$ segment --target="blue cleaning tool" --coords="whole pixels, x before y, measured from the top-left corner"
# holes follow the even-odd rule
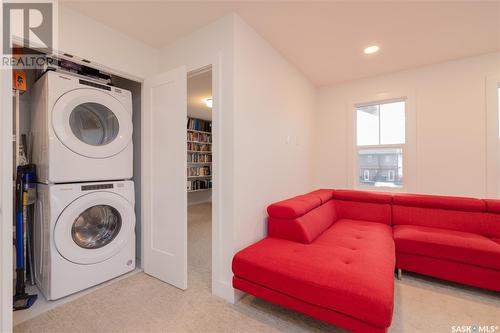
[[[26,309],[32,306],[37,299],[37,294],[31,295],[27,294],[25,288],[25,257],[24,234],[24,227],[23,208],[27,193],[25,190],[25,181],[34,178],[35,166],[33,165],[26,165],[17,167],[16,188],[16,283],[15,294],[13,298],[13,309],[14,311]]]

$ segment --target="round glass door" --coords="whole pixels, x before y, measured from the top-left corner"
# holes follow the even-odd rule
[[[80,264],[92,264],[104,261],[118,253],[128,244],[134,240],[135,214],[133,204],[120,195],[112,192],[96,191],[79,197],[68,205],[59,216],[53,230],[55,247],[60,254],[69,261]]]
[[[85,249],[97,249],[107,245],[115,238],[120,231],[122,222],[120,213],[114,208],[108,205],[97,205],[89,208],[82,212],[74,222],[71,231],[73,241],[79,246]]]
[[[100,146],[108,144],[117,137],[119,130],[119,123],[117,118],[113,112],[107,107],[98,103],[88,102],[77,105],[73,110],[70,115],[69,121],[72,132],[78,139],[87,144],[94,146]]]
[[[83,88],[73,90],[60,97],[54,105],[52,112],[52,126],[57,137],[62,144],[75,153],[89,158],[107,158],[118,154],[128,146],[132,140],[133,129],[131,112],[117,99],[108,93],[92,89]]]

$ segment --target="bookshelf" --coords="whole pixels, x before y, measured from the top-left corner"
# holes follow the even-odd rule
[[[212,186],[212,142],[211,121],[189,117],[188,116],[187,121],[187,192],[189,193],[207,191],[211,190]]]

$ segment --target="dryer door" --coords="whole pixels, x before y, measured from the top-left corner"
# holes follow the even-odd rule
[[[94,89],[87,89],[83,88],[70,91],[59,98],[56,102],[52,111],[52,125],[58,139],[68,148],[74,152],[83,156],[93,158],[106,158],[117,154],[127,147],[132,139],[132,125],[131,116],[122,103],[108,93]]]
[[[77,199],[65,208],[55,224],[54,235],[55,246],[60,254],[69,261],[79,264],[94,264],[105,260],[113,256],[123,249],[134,233],[135,221],[135,214],[132,204],[116,193],[102,191],[87,194]]]

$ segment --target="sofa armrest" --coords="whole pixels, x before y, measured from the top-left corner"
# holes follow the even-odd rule
[[[329,201],[322,205],[297,218],[291,219],[287,219],[272,217],[268,217],[268,236],[308,244],[312,242],[336,221],[337,215],[335,205],[333,201]]]
[[[297,242],[304,243],[309,243],[311,242],[308,237],[304,226],[299,219],[295,219],[291,220],[269,217],[268,222],[267,228],[269,237],[284,239]]]

